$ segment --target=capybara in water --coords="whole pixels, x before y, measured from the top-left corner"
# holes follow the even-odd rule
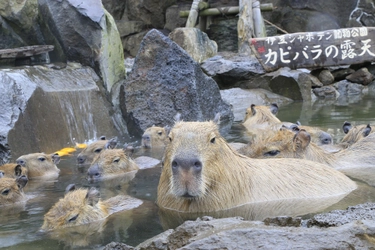
[[[278,109],[277,104],[271,104],[270,106],[256,105],[252,104],[250,108],[247,109],[246,114],[244,120],[242,124],[246,129],[252,136],[254,138],[257,136],[262,136],[263,133],[267,134],[278,131],[280,128],[285,127],[293,131],[297,129],[304,129],[309,132],[312,138],[312,141],[319,145],[332,144],[333,140],[331,135],[317,127],[305,126],[288,122],[283,122],[279,120],[276,116]]]
[[[345,135],[342,139],[339,144],[340,145],[344,148],[346,148],[367,136],[371,133],[374,132],[372,129],[370,124],[353,126],[350,122],[345,121],[343,125],[343,130],[345,134]]]
[[[100,194],[98,190],[94,188],[86,189],[81,188],[76,189],[74,185],[68,185],[65,196],[52,206],[52,208],[44,215],[44,222],[41,229],[44,230],[51,230],[86,224],[105,219],[111,214],[118,211],[135,208],[142,204],[142,201],[125,195],[119,195],[104,201],[100,200]]]
[[[123,149],[106,149],[96,156],[87,172],[89,181],[95,181],[104,178],[114,177],[131,171],[138,170],[139,168],[135,162],[127,155]]]
[[[8,163],[1,166],[0,165],[0,170],[4,175],[6,177],[12,178],[16,178],[23,175],[28,176],[28,172],[26,168],[18,164],[14,163]]]
[[[59,175],[60,169],[55,165],[60,162],[60,158],[57,154],[34,153],[23,155],[16,160],[16,163],[26,168],[28,172],[28,179],[39,178],[55,178]]]
[[[28,178],[27,177],[22,175],[16,178],[12,178],[4,177],[0,178],[0,193],[1,191],[0,200],[0,206],[13,204],[25,201],[25,195],[24,197],[23,187],[27,184],[28,180]]]
[[[215,121],[203,122],[176,122],[169,135],[170,141],[165,151],[161,176],[159,182],[157,194],[157,204],[162,208],[185,212],[207,212],[227,209],[248,203],[287,199],[320,198],[347,194],[357,187],[355,183],[346,176],[338,171],[325,165],[300,159],[251,159],[234,151],[219,133]]]
[[[111,148],[115,148],[117,144],[117,139],[115,138],[109,139],[111,140],[106,140],[105,137],[101,137],[101,139],[91,143],[78,154],[77,159],[77,163],[80,164],[90,164],[95,157],[104,149]]]
[[[157,147],[165,147],[169,140],[168,135],[170,128],[169,126],[161,127],[157,126],[153,126],[146,129],[142,136],[142,141],[141,143],[142,147],[148,148]]]

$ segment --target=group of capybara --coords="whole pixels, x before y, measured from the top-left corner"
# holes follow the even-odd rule
[[[177,115],[173,127],[159,127],[153,126],[147,129],[142,137],[141,147],[146,149],[163,148],[164,152],[161,164],[161,174],[158,186],[156,203],[161,209],[187,213],[201,213],[225,210],[247,204],[292,199],[316,199],[346,195],[357,188],[357,184],[348,177],[361,178],[357,173],[359,168],[375,168],[374,144],[375,136],[369,124],[353,127],[347,122],[342,126],[346,135],[339,144],[333,144],[332,136],[321,129],[288,122],[282,122],[276,116],[278,109],[276,103],[269,106],[252,105],[247,110],[243,124],[244,130],[252,139],[246,144],[234,146],[226,141],[219,132],[220,114],[210,121],[183,121]],[[137,199],[124,194],[104,201],[100,199],[99,192],[94,188],[89,189],[79,188],[69,185],[65,194],[45,215],[41,230],[52,230],[91,223],[105,219],[115,211],[114,206],[131,200],[133,204]],[[26,201],[23,189],[29,180],[36,179],[44,180],[58,177],[60,169],[56,166],[63,155],[70,153],[68,148],[52,154],[34,153],[21,156],[13,163],[8,163],[0,167],[0,206],[7,206]],[[88,181],[104,181],[142,168],[132,157],[130,151],[117,147],[117,141],[113,139],[108,140],[102,138],[84,147],[77,157],[77,164],[90,164],[87,173]],[[367,178],[363,179],[373,185],[374,180]],[[125,204],[124,209],[130,209]]]

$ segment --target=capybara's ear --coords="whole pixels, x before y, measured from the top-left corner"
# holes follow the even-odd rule
[[[251,104],[250,108],[251,107],[252,114],[255,115],[256,113],[255,105],[256,106],[255,104]]]
[[[69,192],[74,191],[76,188],[75,184],[69,184],[66,188],[65,190],[65,194]]]
[[[175,122],[177,122],[181,121],[181,113],[178,112],[173,118],[174,118]]]
[[[365,137],[369,135],[372,129],[370,125],[371,124],[367,124],[367,125],[363,132],[363,136]]]
[[[52,159],[52,160],[54,164],[58,164],[59,163],[61,158],[60,157],[58,154],[53,154],[51,155]]]
[[[294,136],[293,141],[293,146],[296,151],[305,149],[309,144],[311,140],[311,136],[310,135],[306,130],[302,129],[301,130],[297,132]]]
[[[0,178],[4,177],[5,173],[2,171],[0,171]]]
[[[132,156],[135,150],[133,146],[131,145],[125,144],[123,150],[125,154],[129,157],[133,157]]]
[[[22,172],[22,166],[18,164],[17,164],[14,169],[15,176],[21,176]]]
[[[298,128],[298,124],[293,124],[289,127],[291,131],[296,132],[300,131],[299,126]]]
[[[220,125],[220,119],[221,115],[219,111],[215,116],[213,122],[218,125]]]
[[[86,197],[87,203],[92,206],[95,206],[98,202],[100,198],[100,194],[98,190],[96,188],[92,187],[88,190]]]
[[[21,176],[16,179],[17,184],[20,189],[24,189],[22,188],[25,187],[28,181],[28,178],[24,175]]]
[[[164,128],[165,132],[166,132],[166,136],[168,136],[169,133],[171,129],[172,128],[168,125],[167,124]]]
[[[106,140],[106,137],[105,136],[101,136],[100,139],[101,140]]]
[[[275,115],[278,113],[278,105],[276,103],[272,103],[270,107],[271,112]]]
[[[105,148],[108,149],[114,149],[117,145],[117,138],[115,137],[111,139],[106,143]]]
[[[342,128],[343,128],[344,133],[347,134],[352,127],[351,123],[346,121],[345,121]]]

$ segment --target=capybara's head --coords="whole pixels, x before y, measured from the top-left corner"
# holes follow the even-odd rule
[[[343,130],[345,134],[343,138],[340,143],[345,147],[347,147],[366,137],[371,133],[373,132],[372,128],[370,124],[353,126],[350,122],[345,121],[343,125]]]
[[[87,172],[89,181],[93,181],[100,180],[100,179],[126,173],[132,171],[139,169],[136,163],[127,155],[123,149],[106,149],[96,156]]]
[[[69,185],[66,192],[65,196],[52,206],[52,208],[45,214],[44,218],[44,222],[42,226],[42,230],[51,230],[74,226],[86,224],[106,218],[109,214],[107,205],[100,200],[100,195],[98,190],[94,188],[88,189],[76,189],[74,185]]]
[[[60,158],[59,156],[55,154],[35,153],[30,153],[32,154],[28,154],[20,156],[16,161],[16,163],[28,169],[28,177],[29,179],[41,177],[56,176],[57,176],[60,170],[58,169],[56,165],[60,162]]]
[[[243,122],[262,123],[266,122],[277,123],[281,121],[275,116],[278,112],[278,105],[274,103],[269,106],[259,105],[252,104],[249,108],[247,108]]]
[[[77,157],[77,163],[80,164],[91,164],[92,160],[103,150],[109,148],[107,149],[112,149],[116,147],[117,143],[117,138],[113,138],[109,140],[106,140],[105,137],[101,137],[101,139],[89,144],[89,145],[80,152]]]
[[[281,129],[275,133],[256,138],[256,140],[244,147],[239,150],[239,153],[243,154],[252,158],[303,158],[298,156],[303,154],[304,151],[310,143],[311,139],[310,135],[306,131],[302,129],[295,132],[291,131],[287,129]]]
[[[203,197],[213,185],[217,184],[216,180],[217,176],[215,172],[220,170],[216,169],[218,156],[221,154],[225,154],[227,150],[232,151],[221,136],[215,119],[214,121],[204,122],[177,122],[172,129],[169,135],[170,142],[167,146],[164,156],[161,182],[167,181],[169,189],[168,192],[176,197],[189,199]],[[157,192],[163,192],[167,191],[159,188]]]
[[[22,176],[22,175],[27,176],[28,176],[28,172],[27,168],[24,167],[19,164],[13,163],[8,163],[1,166],[0,165],[0,170],[4,175],[4,177],[16,178]]]
[[[27,184],[28,180],[29,179],[25,176],[20,176],[16,178],[12,178],[4,177],[0,178],[0,193],[1,191],[0,200],[0,206],[5,205],[10,205],[16,203],[25,201],[25,198],[23,190],[24,186]]]
[[[169,140],[168,138],[168,134],[170,129],[168,126],[164,127],[153,126],[146,129],[142,136],[142,141],[141,143],[142,147],[148,148],[157,147],[165,147]]]
[[[311,137],[311,142],[315,143],[315,144],[320,146],[323,145],[328,145],[333,143],[333,139],[331,135],[328,133],[317,127],[301,125],[300,125],[298,121],[297,124],[290,124],[289,126],[283,125],[283,128],[286,128],[294,132],[297,132],[302,129],[306,131]]]

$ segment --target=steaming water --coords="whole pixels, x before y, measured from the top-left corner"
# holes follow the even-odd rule
[[[30,181],[24,190],[29,198],[26,203],[17,207],[7,208],[1,207],[0,214],[0,246],[7,249],[101,249],[107,244],[113,241],[120,242],[135,246],[141,242],[162,232],[169,221],[177,218],[161,217],[154,203],[156,196],[156,189],[160,172],[160,165],[152,169],[139,171],[134,179],[129,184],[120,179],[91,184],[84,178],[88,166],[78,167],[75,160],[77,153],[72,156],[65,156],[58,165],[61,170],[58,180],[47,182]],[[57,236],[45,234],[39,231],[43,221],[43,216],[58,199],[64,195],[65,188],[69,183],[74,183],[79,187],[89,187],[93,186],[99,189],[103,199],[126,193],[143,200],[144,204],[137,208],[130,211],[120,212],[111,216],[100,233],[93,232],[84,234],[72,231],[65,234]],[[341,127],[344,121],[348,121],[359,124],[368,123],[375,124],[374,102],[370,97],[361,101],[347,105],[327,104],[327,103],[308,105],[301,103],[294,103],[280,109],[278,116],[282,121],[299,121],[303,124],[323,127],[333,134],[337,142],[342,136]],[[375,202],[375,188],[364,183],[358,182],[360,189],[337,203],[322,210],[327,211],[334,209],[344,209],[348,206],[366,202]],[[90,124],[90,115],[86,118],[87,124],[77,125],[73,118],[75,114],[71,107],[65,106],[71,112],[67,115],[67,126],[85,126],[86,131],[93,131],[94,124]],[[243,141],[240,137],[242,128],[239,123],[235,123],[231,132],[224,136],[230,141]],[[161,152],[150,152],[153,156],[161,159]],[[96,137],[94,131],[88,138]],[[91,113],[89,108],[83,112]],[[307,212],[306,218],[312,215]],[[81,109],[87,109],[84,105]]]

